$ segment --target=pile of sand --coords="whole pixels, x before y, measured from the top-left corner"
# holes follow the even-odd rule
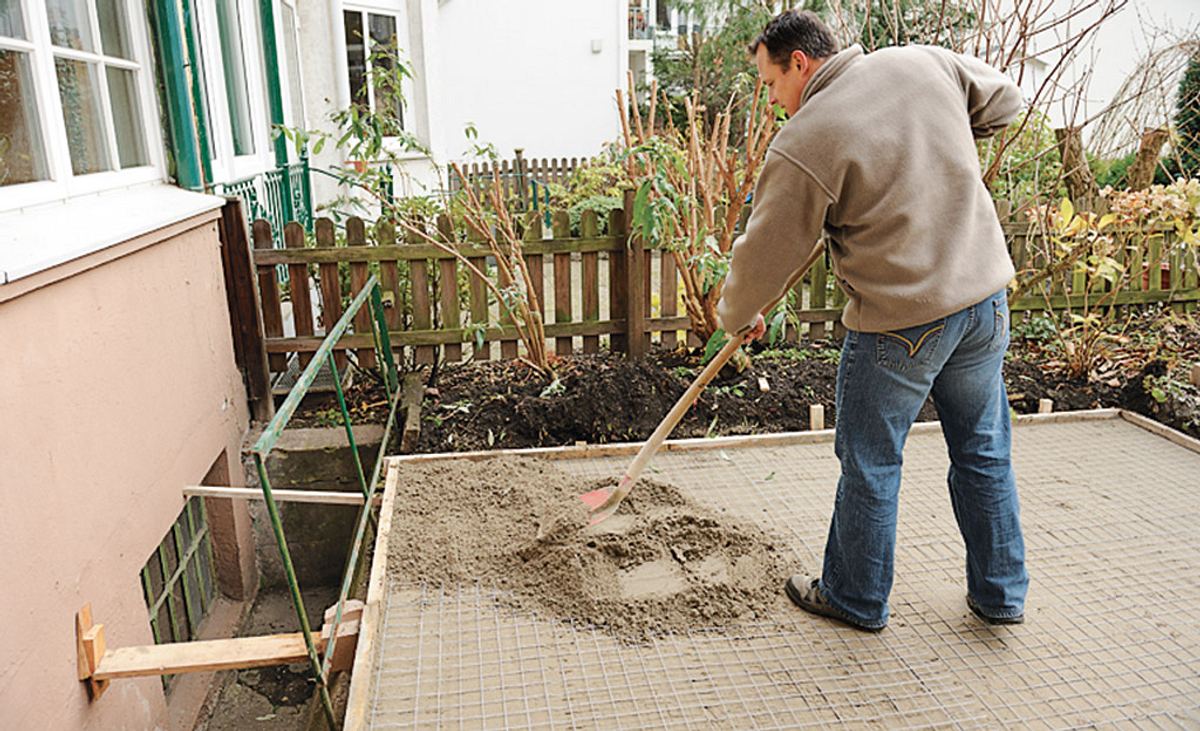
[[[548,462],[525,458],[504,457],[472,462],[466,460],[402,465],[389,543],[389,574],[394,586],[473,584],[478,581],[508,590],[503,595],[521,609],[600,627],[623,639],[637,641],[660,633],[719,628],[765,615],[780,599],[787,570],[771,538],[757,528],[696,505],[673,486],[642,479],[615,515],[595,527],[587,527],[588,512],[577,496],[606,484],[573,477]]]

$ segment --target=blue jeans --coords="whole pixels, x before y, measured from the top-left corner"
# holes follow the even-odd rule
[[[837,377],[835,450],[842,466],[825,553],[820,588],[828,601],[866,627],[880,627],[888,623],[888,599],[893,581],[895,540],[903,448],[910,428],[927,398],[932,393],[951,460],[948,481],[953,510],[966,546],[967,592],[987,616],[1012,617],[1022,614],[1028,584],[1016,486],[1011,460],[1011,424],[1002,368],[1009,335],[1008,308],[1004,290],[974,305],[935,322],[888,333],[847,332]]]

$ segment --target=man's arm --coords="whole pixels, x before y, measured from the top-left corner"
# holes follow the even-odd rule
[[[752,212],[743,235],[733,244],[731,266],[717,310],[722,328],[729,333],[735,333],[753,323],[761,308],[782,293],[792,275],[807,259],[817,244],[832,199],[828,191],[800,164],[773,149],[769,153],[755,190]]]
[[[1023,99],[1019,87],[1006,76],[978,58],[946,51],[946,55],[951,61],[960,86],[964,93],[973,134],[977,138],[990,137],[1006,127],[1016,118],[1023,106]]]

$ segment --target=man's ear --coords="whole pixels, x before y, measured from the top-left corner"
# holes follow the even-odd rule
[[[792,61],[795,68],[802,73],[806,70],[809,60],[806,54],[799,50],[795,50],[792,54]]]

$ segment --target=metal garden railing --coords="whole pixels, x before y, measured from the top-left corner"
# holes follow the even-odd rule
[[[240,180],[214,185],[214,191],[219,194],[235,196],[241,198],[248,225],[259,218],[269,221],[277,237],[275,243],[276,248],[283,246],[282,232],[287,222],[296,221],[302,224],[306,230],[311,231],[313,219],[309,162],[306,156],[299,161]]]
[[[273,532],[279,548],[288,586],[304,637],[310,665],[326,718],[331,728],[336,727],[332,702],[328,689],[328,680],[345,604],[353,582],[368,523],[374,523],[373,503],[399,400],[399,382],[385,318],[380,284],[376,275],[371,275],[362,289],[326,336],[296,383],[251,450],[256,466]],[[358,519],[354,539],[344,575],[323,661],[319,656],[307,615],[281,521],[278,506],[273,496],[267,468],[268,456],[308,390],[326,363],[332,374],[337,398],[364,500]],[[366,478],[353,433],[350,417],[334,357],[334,347],[359,311],[368,301],[375,350],[391,405],[383,437],[370,479]]]

